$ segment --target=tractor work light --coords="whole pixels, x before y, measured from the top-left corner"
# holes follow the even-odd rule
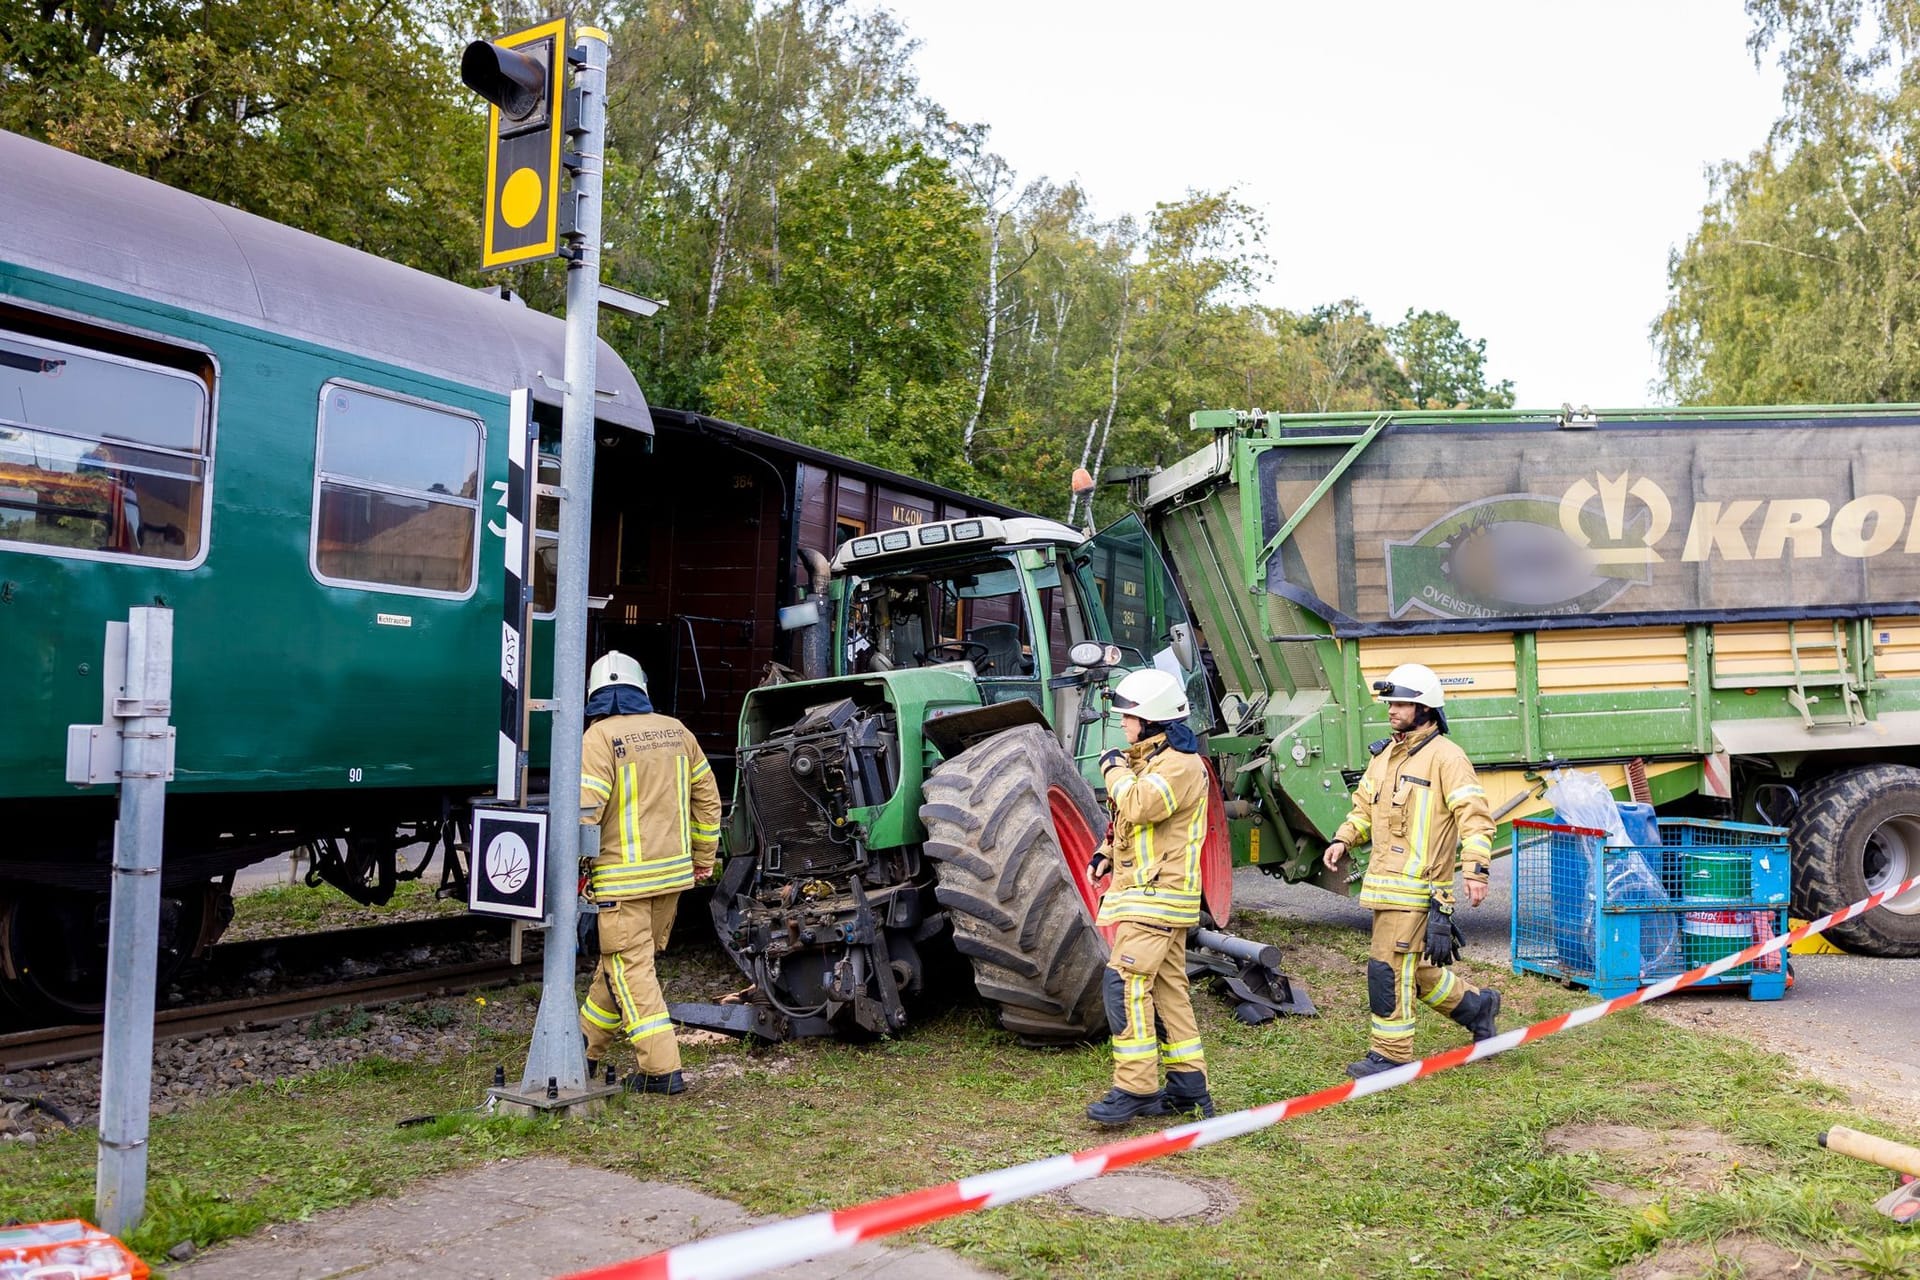
[[[978,520],[971,520],[957,523],[953,526],[953,535],[956,541],[976,540],[984,536],[984,524]]]
[[[897,551],[909,549],[912,544],[912,535],[902,530],[883,534],[881,538],[881,546],[884,551]]]
[[[924,545],[930,545],[944,543],[949,540],[950,532],[946,525],[935,524],[922,527],[919,532],[919,541]]]
[[[881,548],[878,539],[869,537],[855,539],[852,544],[853,554],[857,556],[869,556],[878,554]]]

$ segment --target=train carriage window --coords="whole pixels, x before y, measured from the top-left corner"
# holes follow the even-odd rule
[[[208,383],[195,374],[0,330],[0,542],[54,555],[153,560],[188,568],[198,563],[204,550],[211,448]]]
[[[558,499],[536,495],[532,558],[532,595],[534,616],[548,620],[556,616],[557,582],[556,576],[559,556]],[[538,457],[537,474],[539,484],[558,486],[560,482],[560,461],[554,455],[542,454]]]
[[[483,432],[479,419],[446,408],[334,381],[322,388],[312,559],[314,574],[326,583],[458,598],[470,595],[475,587],[480,504],[477,497]]]

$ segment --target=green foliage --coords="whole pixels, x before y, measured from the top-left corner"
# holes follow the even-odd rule
[[[1484,376],[1485,340],[1468,340],[1455,319],[1441,312],[1408,309],[1404,320],[1391,331],[1390,342],[1401,358],[1410,397],[1417,408],[1512,408],[1514,397],[1510,379],[1489,387]]]
[[[20,132],[359,248],[446,275],[471,274],[481,176],[481,118],[458,83],[455,32],[477,16],[467,0],[418,0],[406,5],[367,0],[205,0],[199,3],[0,0],[0,128]]]
[[[953,120],[918,90],[909,42],[891,13],[838,0],[626,0],[601,18],[610,36],[603,277],[669,304],[648,321],[604,313],[601,328],[655,403],[703,411],[1031,510],[1063,514],[1072,469],[1165,464],[1193,447],[1185,419],[1194,408],[1229,406],[1309,410],[1504,403],[1484,382],[1482,349],[1441,312],[1421,311],[1390,332],[1349,299],[1296,315],[1256,301],[1270,268],[1263,221],[1232,192],[1186,192],[1140,217],[1097,218],[1078,186],[1020,180],[986,147],[987,125]],[[457,79],[457,54],[467,37],[513,30],[545,16],[528,3],[479,0],[205,0],[0,0],[0,124],[437,274],[476,283],[485,114]],[[538,309],[563,308],[565,267],[547,260],[494,274]],[[1119,514],[1119,491],[1104,489],[1099,519]]]
[[[1773,49],[1786,75],[1785,111],[1763,148],[1711,172],[1711,197],[1700,227],[1669,263],[1669,303],[1652,328],[1670,395],[1700,403],[1874,402],[1920,399],[1920,177],[1914,159],[1920,149],[1920,5],[1910,0],[1748,0],[1756,58]]]

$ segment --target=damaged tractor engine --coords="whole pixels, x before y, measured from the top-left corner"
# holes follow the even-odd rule
[[[843,698],[806,708],[797,721],[740,752],[741,801],[748,807],[755,842],[751,857],[731,857],[712,905],[718,936],[732,958],[756,986],[751,1002],[729,1019],[751,1034],[897,1033],[907,1022],[907,1004],[924,985],[919,945],[944,926],[944,919],[928,910],[931,877],[923,874],[918,844],[872,849],[860,819],[891,798],[899,783],[899,737],[892,709]]]

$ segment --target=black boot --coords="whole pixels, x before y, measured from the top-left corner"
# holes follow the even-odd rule
[[[1116,1087],[1101,1099],[1090,1105],[1086,1111],[1088,1118],[1105,1125],[1114,1126],[1124,1125],[1138,1116],[1161,1116],[1167,1114],[1166,1094],[1159,1090],[1147,1095],[1135,1094]]]
[[[1496,1022],[1503,998],[1498,990],[1488,988],[1469,994],[1463,998],[1449,1016],[1458,1024],[1469,1030],[1475,1041],[1486,1040],[1498,1034]]]
[[[585,1074],[587,1082],[590,1085],[598,1073],[598,1061],[589,1055],[586,1058],[586,1069]],[[582,1038],[583,1052],[588,1049],[588,1036],[582,1031]]]
[[[1404,1065],[1376,1052],[1370,1050],[1364,1058],[1346,1066],[1346,1073],[1355,1080]]]
[[[656,1093],[674,1095],[684,1092],[686,1087],[682,1071],[677,1069],[660,1075],[634,1073],[625,1077],[623,1083],[626,1092],[641,1093]]]
[[[1210,1118],[1216,1114],[1215,1106],[1210,1096],[1205,1073],[1197,1071],[1168,1071],[1164,1092],[1168,1111],[1178,1115],[1187,1115],[1196,1112],[1203,1117]]]

